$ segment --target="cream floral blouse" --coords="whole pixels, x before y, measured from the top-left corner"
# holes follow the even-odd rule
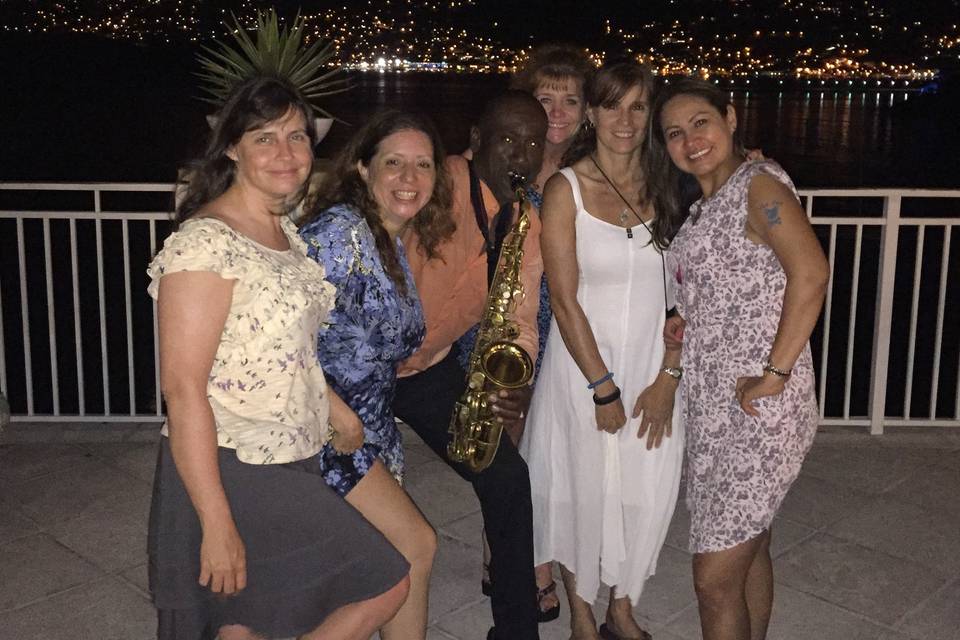
[[[214,272],[226,279],[236,280],[231,306],[209,377],[207,392],[216,422],[219,446],[235,449],[241,461],[254,464],[276,464],[304,459],[318,452],[329,438],[329,403],[324,375],[316,356],[316,332],[334,304],[334,287],[324,280],[323,266],[305,256],[306,248],[292,223],[284,217],[282,225],[291,249],[282,252],[262,246],[214,218],[190,219],[165,241],[164,246],[148,267],[150,296],[157,298],[160,278],[169,273],[188,271]]]

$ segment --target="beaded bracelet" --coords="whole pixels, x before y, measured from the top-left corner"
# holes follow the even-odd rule
[[[615,391],[605,396],[599,397],[594,393],[593,397],[594,404],[599,406],[609,404],[618,400],[621,396],[621,390],[617,387]]]
[[[595,388],[605,382],[613,378],[613,372],[608,372],[603,376],[592,382],[587,385],[587,388],[591,390]]]

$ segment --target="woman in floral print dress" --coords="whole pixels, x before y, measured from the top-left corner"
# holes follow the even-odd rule
[[[333,311],[318,336],[317,353],[330,387],[355,411],[364,428],[364,445],[346,456],[332,447],[324,447],[316,459],[327,482],[386,536],[411,564],[411,593],[398,614],[380,631],[384,640],[414,640],[426,637],[428,583],[437,541],[433,531],[400,484],[404,466],[402,441],[392,410],[397,364],[419,348],[425,332],[422,309],[399,235],[409,225],[414,225],[428,250],[454,228],[448,214],[449,190],[443,168],[443,149],[432,123],[416,115],[387,109],[373,116],[340,154],[331,184],[319,194],[299,234],[308,244],[308,255],[324,266],[327,278],[337,289]]]
[[[653,138],[669,170],[693,174],[703,194],[687,215],[674,205],[655,230],[661,246],[670,245],[671,267],[677,281],[679,318],[674,321],[674,331],[683,335],[683,409],[687,435],[686,499],[691,512],[690,544],[704,640],[759,640],[765,637],[772,604],[772,569],[769,552],[771,523],[812,442],[818,421],[809,337],[818,319],[829,274],[828,265],[788,175],[771,161],[747,161],[735,136],[737,116],[726,95],[711,84],[693,79],[667,85],[658,97],[653,112]]]

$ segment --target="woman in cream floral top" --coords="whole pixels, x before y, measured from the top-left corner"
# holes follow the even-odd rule
[[[309,105],[284,81],[261,77],[241,83],[222,108],[205,155],[194,168],[186,197],[177,211],[178,228],[151,264],[149,293],[157,299],[160,343],[160,371],[168,418],[163,430],[149,526],[150,586],[159,615],[158,636],[161,640],[254,639],[296,636],[306,640],[325,638],[367,638],[393,616],[407,595],[409,565],[384,537],[332,491],[308,461],[328,442],[340,452],[351,452],[363,444],[362,424],[349,407],[328,390],[315,350],[316,331],[332,306],[334,292],[320,265],[306,257],[304,245],[282,213],[298,200],[311,168],[314,131]]]
[[[324,374],[314,355],[313,341],[317,326],[326,318],[332,303],[333,289],[316,263],[303,260],[304,247],[287,218],[279,219],[289,250],[272,249],[241,234],[219,217],[199,217],[188,220],[168,241],[147,272],[153,280],[147,291],[156,298],[163,275],[176,272],[208,272],[232,283],[232,297],[208,378],[207,399],[215,418],[218,446],[235,449],[239,460],[252,464],[274,464],[296,461],[315,454],[329,438],[329,405]],[[162,435],[169,435],[168,425],[164,425]]]

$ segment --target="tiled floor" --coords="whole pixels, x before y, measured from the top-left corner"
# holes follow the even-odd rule
[[[876,438],[856,433],[821,433],[773,529],[777,591],[770,640],[958,640],[960,629],[960,431],[891,434]],[[155,616],[145,590],[145,527],[155,449],[153,443],[131,441],[129,430],[102,431],[100,436],[125,442],[90,444],[64,442],[81,438],[84,428],[61,431],[55,442],[0,445],[0,640],[135,640],[152,638]],[[431,639],[480,640],[491,623],[488,602],[480,593],[480,514],[473,492],[408,433],[408,490],[440,533],[441,544],[431,589]],[[636,611],[657,640],[698,639],[700,632],[685,543],[686,513],[679,507],[655,577],[650,580]],[[541,626],[542,640],[568,638],[566,604],[560,620]]]

